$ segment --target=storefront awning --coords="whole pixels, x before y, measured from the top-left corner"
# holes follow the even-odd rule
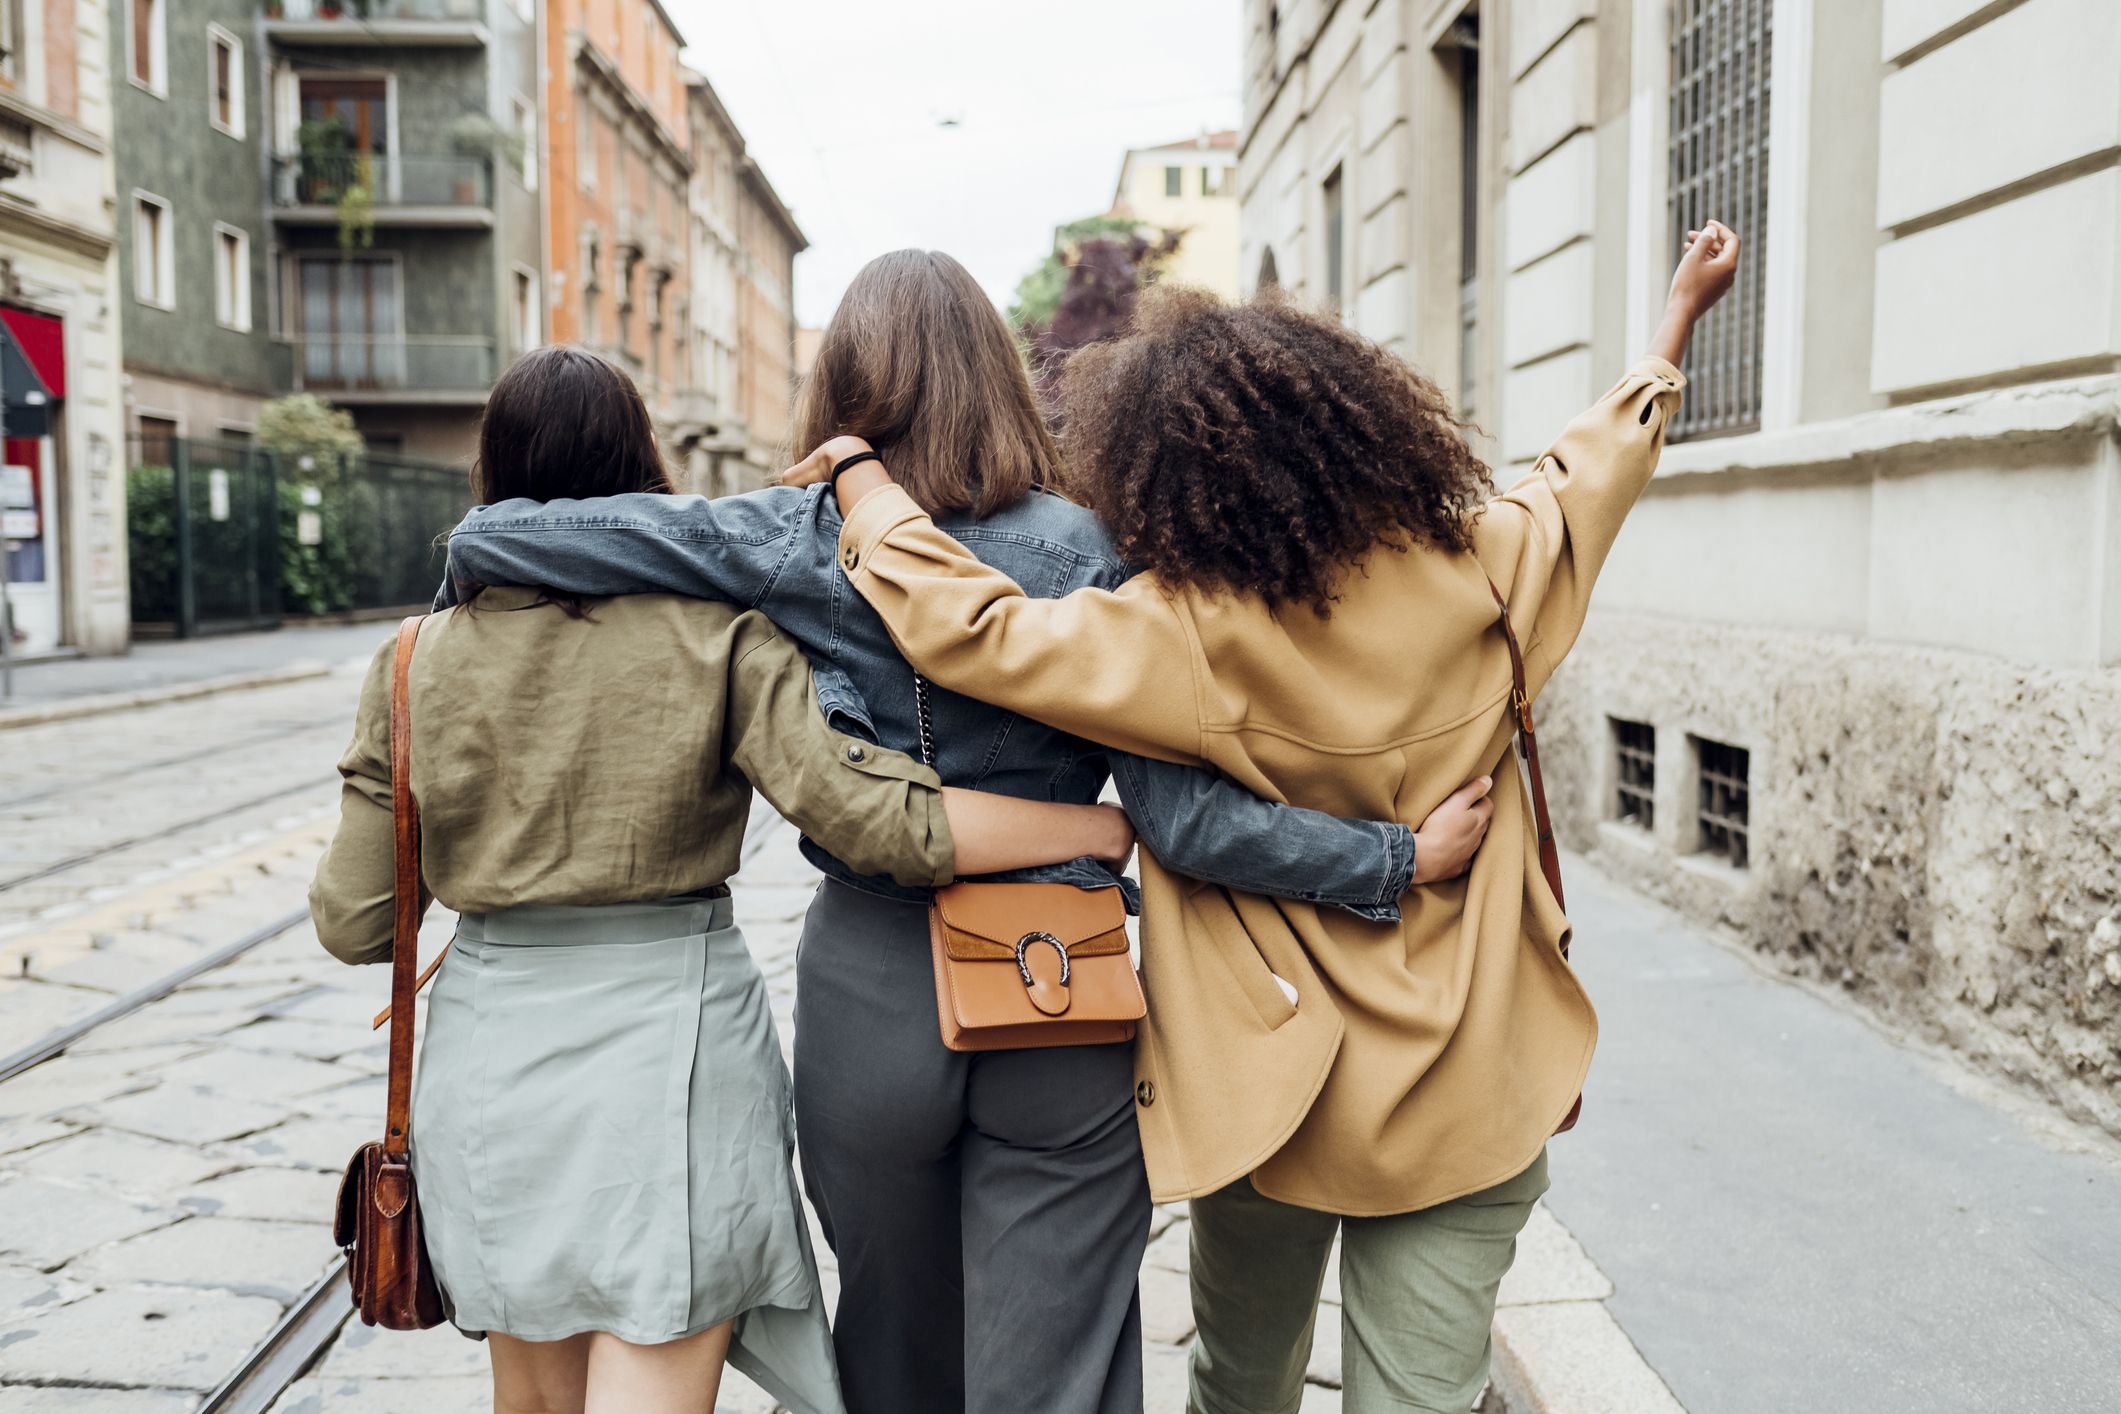
[[[62,320],[11,308],[0,308],[0,395],[4,395],[5,435],[9,437],[40,437],[48,434],[52,408],[65,394]]]

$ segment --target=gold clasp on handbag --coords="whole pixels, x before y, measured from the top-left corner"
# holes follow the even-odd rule
[[[1058,1016],[1067,1012],[1070,1002],[1069,985],[1071,966],[1067,945],[1048,931],[1032,931],[1019,938],[1014,949],[1016,964],[1032,1004],[1041,1012],[1050,1016]],[[1060,958],[1060,971],[1057,982],[1034,976],[1026,954],[1031,945],[1042,942],[1050,945]]]

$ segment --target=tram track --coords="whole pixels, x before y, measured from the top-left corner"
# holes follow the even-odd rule
[[[0,895],[20,886],[55,877],[112,855],[229,818],[259,806],[307,791],[313,791],[329,783],[327,778],[298,782],[183,820],[162,825],[154,829],[126,836],[93,849],[79,852],[35,869],[0,880]]]
[[[339,1254],[259,1342],[249,1349],[199,1406],[199,1414],[263,1414],[324,1356],[354,1312],[347,1284],[347,1260]],[[143,1010],[198,978],[227,965],[304,924],[311,917],[307,906],[291,911],[53,1031],[32,1044],[0,1058],[0,1085],[58,1057],[101,1027]],[[770,812],[754,819],[742,847],[741,864],[749,864],[785,824]]]
[[[0,797],[0,811],[43,802],[56,797],[85,792],[114,782],[135,780],[144,773],[195,763],[228,753],[245,751],[306,732],[347,725],[348,713],[338,712],[329,717],[289,724],[280,728],[150,761],[135,763],[85,778],[75,778],[12,796]]]

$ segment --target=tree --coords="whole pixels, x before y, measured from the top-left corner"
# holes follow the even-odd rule
[[[1051,322],[1067,283],[1067,272],[1073,252],[1084,241],[1099,237],[1135,235],[1139,223],[1128,217],[1110,215],[1085,218],[1057,228],[1053,249],[1019,283],[1008,316],[1010,323],[1028,338]]]
[[[282,604],[290,611],[321,615],[351,608],[356,599],[357,527],[372,524],[374,491],[361,477],[348,475],[349,465],[364,456],[365,444],[349,413],[304,392],[272,400],[260,409],[253,441],[279,460],[278,507]]]
[[[1028,337],[1032,373],[1050,414],[1054,409],[1054,385],[1066,358],[1079,348],[1120,333],[1131,317],[1141,288],[1155,279],[1165,261],[1178,247],[1181,234],[1128,224],[1124,233],[1100,234],[1079,241],[1062,253],[1064,279],[1050,316],[1040,327],[1019,329]]]

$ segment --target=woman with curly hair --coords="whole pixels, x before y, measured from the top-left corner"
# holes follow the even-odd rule
[[[1497,600],[1525,649],[1528,692],[1536,694],[1577,637],[1599,568],[1656,463],[1684,381],[1676,367],[1695,321],[1732,283],[1739,240],[1712,222],[1682,258],[1651,354],[1566,430],[1530,474],[1499,499],[1438,390],[1398,359],[1331,320],[1274,298],[1231,307],[1199,293],[1151,291],[1130,334],[1077,354],[1062,377],[1072,483],[1144,573],[1118,588],[1034,600],[935,530],[859,439],[835,438],[787,474],[798,484],[833,477],[845,518],[839,560],[914,667],[939,683],[1119,749],[1216,768],[1263,795],[1350,815],[1419,820],[1465,779],[1495,773],[1494,827],[1464,880],[1418,894],[1398,924],[1376,924],[1225,887],[1187,885],[1145,861],[1144,970],[1151,1011],[1138,1045],[1136,1101],[1154,1197],[1193,1200],[1194,1412],[1260,1414],[1297,1407],[1324,1266],[1336,1232],[1342,1236],[1344,1402],[1352,1414],[1411,1409],[1464,1414],[1484,1386],[1495,1291],[1546,1176],[1545,1143],[1573,1110],[1596,1039],[1593,1010],[1562,955],[1569,924],[1539,869],[1524,787],[1504,764],[1515,722],[1510,658]]]

